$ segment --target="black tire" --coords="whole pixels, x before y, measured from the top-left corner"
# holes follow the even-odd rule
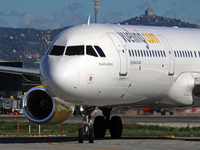
[[[161,115],[166,115],[166,112],[165,111],[161,111]]]
[[[173,111],[170,111],[169,114],[172,115],[174,114]]]
[[[110,133],[112,138],[121,138],[122,132],[122,127],[123,129],[122,124],[122,122],[120,117],[118,116],[114,116],[111,118],[110,127]]]
[[[94,143],[94,142],[93,129],[91,127],[89,130],[89,143]]]
[[[83,128],[79,128],[79,135],[78,139],[79,143],[83,143]]]
[[[96,138],[103,138],[105,136],[106,128],[105,120],[103,116],[97,116],[94,121],[93,127],[94,131],[94,134]]]

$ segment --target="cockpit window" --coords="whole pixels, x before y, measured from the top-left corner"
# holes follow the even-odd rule
[[[91,56],[98,57],[97,53],[95,51],[92,46],[86,46],[86,54]]]
[[[100,57],[106,57],[104,53],[100,47],[98,46],[94,46],[98,53],[99,53]]]
[[[53,48],[52,48],[50,53],[49,54],[49,55],[53,55],[58,56],[63,55],[65,48],[65,46],[62,46],[54,45]]]
[[[84,55],[84,46],[82,45],[80,46],[68,46],[65,54],[66,55],[70,56],[75,55]]]
[[[98,57],[98,53],[100,57],[106,57],[104,53],[100,47],[98,46],[94,46],[94,47],[91,45],[85,45],[87,46],[81,45],[77,45],[79,46],[67,46],[66,50],[65,55],[69,56],[80,55],[86,55],[84,54],[91,56]]]

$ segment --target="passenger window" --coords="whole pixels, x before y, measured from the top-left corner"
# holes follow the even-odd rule
[[[164,50],[163,49],[163,54],[165,58],[166,56],[166,54]]]
[[[185,52],[185,56],[188,57],[187,54],[186,50]]]
[[[142,58],[143,56],[142,50],[141,49],[140,51]]]
[[[190,55],[189,51],[187,51],[188,55],[189,58],[190,56]]]
[[[176,52],[177,51],[174,51],[175,57],[177,57]]]
[[[54,45],[50,53],[49,54],[49,55],[53,55],[58,56],[63,55],[65,48],[65,46],[62,46]]]
[[[146,57],[145,49],[144,51],[143,49],[144,57]]]
[[[157,53],[155,49],[155,55],[157,58]]]
[[[159,57],[160,57],[160,53],[161,52],[157,51]]]
[[[129,50],[128,49],[129,53],[130,57],[131,57],[131,51]]]
[[[152,56],[151,51],[149,49],[149,54],[151,58]]]
[[[180,57],[182,57],[182,55],[181,51],[179,51]]]
[[[140,51],[138,49],[138,55],[140,58]]]
[[[98,57],[97,53],[95,51],[92,46],[86,46],[86,54],[91,56]]]
[[[184,52],[183,50],[182,53],[183,57],[185,57]]]
[[[196,52],[195,50],[194,53],[195,57],[197,57]]]
[[[106,57],[104,53],[100,47],[98,46],[94,46],[98,53],[99,53],[100,57]]]
[[[155,56],[154,55],[154,51],[152,49],[152,54],[154,58]]]
[[[148,58],[149,56],[148,50],[147,49],[146,52]]]
[[[177,50],[177,57],[179,57],[179,54]]]
[[[70,56],[75,55],[84,55],[84,46],[83,45],[81,46],[68,46],[66,51],[65,54],[66,55]]]
[[[134,58],[134,51],[132,49],[132,54]]]
[[[136,58],[137,57],[137,53],[135,49],[134,51],[135,51]]]
[[[161,50],[160,49],[160,53],[163,58],[163,54]]]

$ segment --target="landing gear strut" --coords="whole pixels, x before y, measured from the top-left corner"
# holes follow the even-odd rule
[[[91,122],[92,124],[91,118],[91,114],[94,109],[95,109],[94,107],[90,108],[85,108],[85,110],[81,107],[80,109],[82,113],[83,117],[84,115],[83,122],[84,126],[83,128],[79,128],[79,135],[78,139],[79,143],[83,143],[85,137],[88,137],[89,139],[89,143],[94,143],[93,129],[91,127],[90,129]]]
[[[113,108],[98,108],[102,110],[104,116],[98,116],[95,118],[93,127],[94,129],[94,133],[95,137],[99,138],[103,138],[105,135],[106,129],[109,129],[110,131],[111,137],[114,138],[120,138],[122,134],[122,122],[120,117],[118,116],[113,116],[110,121],[110,113],[112,109]]]

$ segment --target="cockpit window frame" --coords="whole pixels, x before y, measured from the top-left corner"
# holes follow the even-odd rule
[[[53,56],[63,56],[64,53],[66,49],[66,46],[58,45],[52,45],[49,50],[48,55]],[[53,51],[55,47],[59,47],[57,48],[61,47],[59,48],[63,47],[62,53],[61,53],[57,50],[58,51]],[[55,54],[55,52],[56,52],[56,53]]]
[[[65,56],[84,56],[85,55],[85,50],[86,48],[85,48],[85,45],[71,45],[70,47],[69,45],[66,46],[66,49],[64,53]],[[68,51],[68,48],[71,48],[71,50],[75,49],[75,48],[78,48],[79,51],[79,53],[75,53],[73,54],[72,53],[70,54],[69,53],[67,54]],[[81,53],[80,49],[81,50],[81,48],[83,48],[83,53]],[[73,52],[75,52],[74,50]],[[72,48],[74,48],[72,49]],[[72,51],[71,52],[72,52]]]
[[[91,44],[77,45],[59,45],[52,43],[49,48],[47,54],[51,56],[87,56],[98,57],[105,58],[106,56],[104,52],[101,47],[95,44],[96,45]],[[63,47],[63,49],[61,53],[56,51],[55,50],[52,54],[53,47],[54,48],[57,47]],[[89,46],[90,50],[90,52],[87,51]],[[83,52],[81,54],[81,47]],[[68,51],[70,47],[70,49],[72,50]],[[78,50],[77,52],[75,51]],[[69,52],[71,53],[66,53]]]
[[[87,56],[99,57],[99,56],[96,50],[93,45],[87,45],[85,46],[86,50],[87,51],[85,51]],[[91,49],[92,51],[90,52],[94,51],[92,52],[94,53],[88,53],[88,48],[91,47],[90,51]]]
[[[96,45],[94,45],[94,48],[96,52],[97,52],[100,57],[106,57],[106,56],[104,52],[100,46]]]

